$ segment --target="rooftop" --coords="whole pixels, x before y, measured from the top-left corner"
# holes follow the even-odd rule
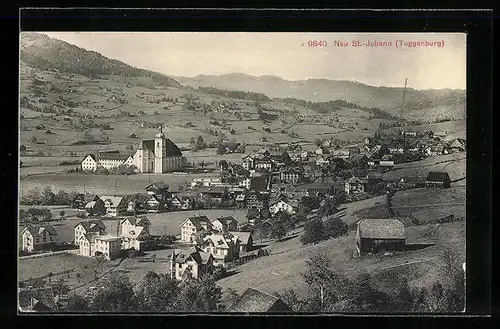
[[[277,297],[261,291],[257,290],[253,288],[248,288],[236,301],[236,302],[229,307],[227,311],[233,312],[254,313],[271,311],[271,310],[275,304],[279,303],[284,312],[286,310],[292,310],[282,301]]]
[[[358,224],[358,228],[359,232],[361,238],[376,239],[406,239],[406,233],[404,225],[400,220],[391,218],[386,218],[384,219],[365,219],[361,220]]]

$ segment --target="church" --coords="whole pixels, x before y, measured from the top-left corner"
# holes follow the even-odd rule
[[[178,147],[170,139],[166,138],[160,126],[160,131],[156,134],[154,139],[142,140],[133,157],[133,162],[138,169],[138,172],[143,173],[161,173],[182,170],[183,166],[183,162],[182,153]]]
[[[100,152],[95,154],[87,154],[82,161],[82,170],[87,170],[94,171],[98,168],[113,169],[125,165],[134,165],[137,169],[137,173],[163,173],[182,170],[184,165],[183,160],[182,153],[175,143],[165,137],[160,126],[160,131],[156,134],[154,139],[142,140],[133,155],[129,155],[121,154],[117,151]]]

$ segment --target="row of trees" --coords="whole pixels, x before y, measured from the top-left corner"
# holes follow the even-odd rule
[[[52,214],[49,208],[34,208],[34,207],[26,210],[24,209],[20,209],[19,212],[19,221],[22,223],[29,223],[45,221],[51,221],[52,219]],[[64,216],[64,212],[62,210],[62,216]]]
[[[68,193],[62,190],[60,190],[55,194],[50,186],[46,186],[41,190],[37,188],[32,189],[24,193],[20,198],[20,204],[27,205],[70,205],[72,200],[76,197],[77,193],[75,191]]]
[[[113,275],[101,286],[93,296],[70,295],[66,311],[71,312],[115,312],[119,313],[138,312],[155,312],[159,313],[172,312],[212,312],[221,311],[225,308],[222,303],[222,289],[215,284],[215,277],[207,275],[199,281],[187,277],[184,281],[179,282],[166,274],[160,274],[153,272],[148,272],[140,282],[135,285],[129,281],[128,277],[122,274]]]
[[[220,96],[233,98],[244,99],[254,101],[270,101],[271,99],[267,96],[265,94],[253,92],[249,92],[233,90],[227,90],[219,89],[211,87],[203,87],[199,86],[198,90],[204,93],[216,95]]]
[[[349,227],[342,219],[335,216],[330,216],[324,222],[321,218],[317,218],[309,221],[304,225],[304,233],[301,235],[300,240],[304,245],[308,244],[315,243],[331,238],[335,238],[346,235],[348,233]]]

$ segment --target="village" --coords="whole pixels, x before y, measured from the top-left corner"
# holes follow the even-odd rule
[[[192,179],[191,183],[180,191],[169,190],[168,182],[158,181],[145,187],[144,193],[131,195],[97,195],[77,193],[71,201],[71,208],[75,209],[80,220],[74,227],[71,241],[61,241],[56,229],[49,223],[35,223],[28,218],[21,233],[20,249],[25,257],[31,255],[40,256],[60,249],[60,243],[73,246],[66,251],[81,257],[97,258],[106,261],[129,257],[143,257],[148,251],[166,249],[164,256],[168,261],[161,272],[176,280],[194,279],[199,280],[206,274],[212,274],[222,269],[225,273],[233,267],[270,254],[269,249],[254,242],[273,239],[279,241],[301,230],[308,223],[333,217],[341,204],[393,194],[397,191],[418,188],[450,188],[451,180],[447,172],[431,172],[419,177],[402,177],[390,180],[384,179],[383,174],[392,170],[396,164],[418,161],[425,158],[466,151],[465,140],[441,141],[447,134],[438,132],[424,132],[400,131],[392,135],[383,136],[377,134],[371,138],[365,138],[358,143],[342,147],[331,140],[316,140],[317,149],[311,152],[277,146],[269,149],[263,148],[242,156],[241,163],[219,162],[214,173]],[[383,219],[363,219],[356,223],[356,235],[351,244],[355,255],[405,253],[406,228],[401,220],[395,217]],[[201,214],[187,217],[176,230],[163,235],[153,234],[148,216],[184,212],[197,210]],[[82,171],[94,171],[103,167],[107,169],[125,165],[134,157],[112,152],[85,156],[81,163]],[[202,215],[203,209],[233,209],[247,212],[243,218],[224,216],[212,218]],[[176,158],[182,153],[161,132],[156,135],[157,145],[170,144]],[[153,168],[169,162],[169,152],[156,152],[164,155],[163,160],[156,157],[149,170],[172,170]],[[252,296],[266,294],[250,287]],[[148,142],[143,140],[137,150],[141,150]],[[113,230],[107,227],[104,223],[113,223]],[[183,169],[178,167],[180,162],[175,162],[175,170]]]

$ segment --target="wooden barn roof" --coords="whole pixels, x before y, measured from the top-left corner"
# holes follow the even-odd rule
[[[377,239],[406,239],[406,233],[404,224],[400,220],[392,218],[386,218],[384,219],[363,219],[358,223],[358,227],[360,238]]]

